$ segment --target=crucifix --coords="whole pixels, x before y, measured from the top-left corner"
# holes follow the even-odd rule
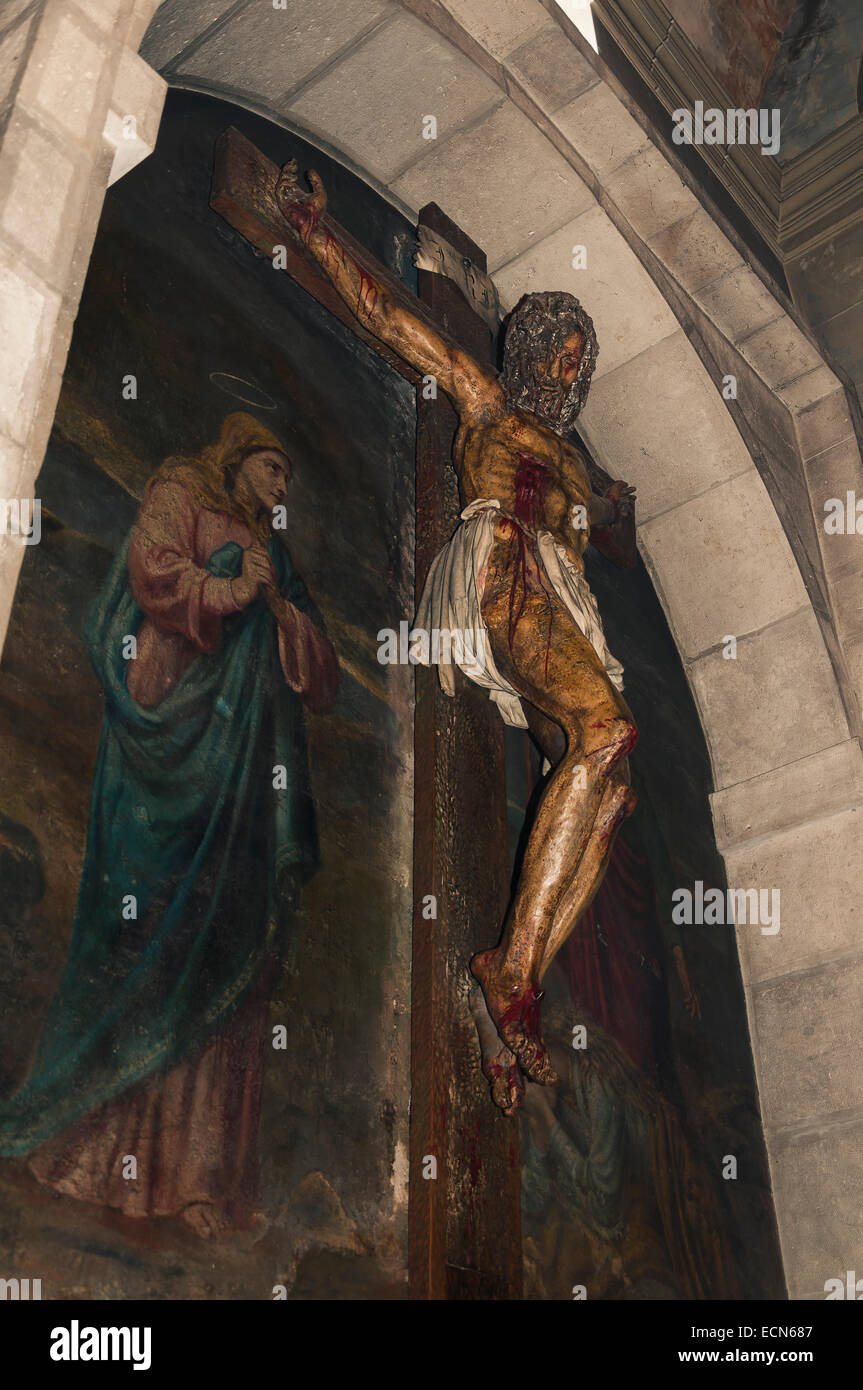
[[[417,500],[419,627],[470,630],[483,655],[461,666],[469,686],[441,667],[443,693],[458,697],[452,715],[440,708],[436,683],[418,679],[416,728],[415,893],[420,900],[440,883],[443,921],[415,923],[412,968],[411,1290],[420,1297],[503,1297],[517,1295],[520,1270],[517,1112],[526,1086],[556,1083],[540,1028],[541,977],[600,885],[616,831],[634,804],[626,762],[637,732],[622,695],[622,668],[608,650],[581,558],[589,536],[622,564],[634,563],[633,489],[605,477],[569,437],[586,396],[598,350],[591,320],[572,296],[560,293],[527,295],[510,317],[501,378],[493,371],[489,328],[454,281],[423,271],[418,300],[326,214],[326,190],[313,172],[306,192],[292,161],[280,172],[235,131],[228,131],[218,148],[211,205],[263,253],[282,255],[281,266],[410,380],[432,382],[446,400],[419,401]],[[551,767],[515,894],[507,911],[502,723],[493,721],[494,706],[506,723],[530,730]],[[420,224],[482,273],[483,255],[433,204],[420,214]],[[480,1039],[483,1069],[495,1108],[481,1104],[475,1055],[466,1040],[472,1015]],[[437,1181],[419,1179],[424,1159],[438,1159]]]

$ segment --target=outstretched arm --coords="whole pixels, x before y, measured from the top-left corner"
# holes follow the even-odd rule
[[[433,376],[464,418],[487,419],[503,410],[503,392],[495,376],[435,328],[393,301],[383,286],[361,266],[320,219],[326,208],[326,195],[320,176],[312,170],[307,177],[313,193],[305,194],[299,186],[296,159],[284,166],[277,184],[276,199],[285,220],[295,230],[359,322],[423,375]]]

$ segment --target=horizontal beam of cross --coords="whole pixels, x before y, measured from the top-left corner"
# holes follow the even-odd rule
[[[219,138],[216,144],[210,206],[252,245],[268,257],[274,258],[278,247],[284,247],[284,268],[301,286],[414,385],[420,384],[421,376],[360,324],[279,211],[274,197],[279,168],[236,128],[228,127]],[[390,298],[421,318],[426,318],[419,301],[389,269],[380,262],[326,212],[320,223],[356,260],[364,271],[383,287]]]

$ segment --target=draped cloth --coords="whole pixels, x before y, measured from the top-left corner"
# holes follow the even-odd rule
[[[198,642],[196,654],[158,704],[146,707],[128,689],[128,641],[150,621],[133,594],[128,561],[134,533],[122,545],[84,630],[88,650],[105,695],[105,717],[92,788],[90,820],[69,957],[26,1083],[0,1109],[0,1154],[28,1152],[94,1109],[202,1050],[205,1057],[248,1001],[264,965],[272,960],[279,929],[281,885],[296,889],[320,864],[307,756],[300,669],[314,643],[307,633],[292,667],[283,671],[285,636],[262,598],[242,610],[221,601],[218,633]],[[267,542],[281,594],[294,606],[286,622],[292,630],[322,623],[286,550],[271,531]],[[241,574],[243,545],[232,539],[214,550],[197,582],[219,584]],[[246,442],[269,449],[273,437],[249,417],[233,417],[232,449],[243,432],[235,424],[243,418]],[[221,502],[217,479],[209,495],[194,496],[189,474],[182,481],[192,512]],[[223,517],[249,539],[244,517]],[[331,671],[329,700],[338,681]]]
[[[461,513],[462,524],[432,562],[413,626],[428,633],[449,631],[462,634],[465,659],[453,661],[469,680],[488,691],[504,722],[514,727],[528,728],[518,693],[497,669],[481,610],[484,569],[494,541],[495,512],[501,512],[498,499],[476,499]],[[623,667],[609,651],[594,596],[583,575],[562,546],[546,531],[539,531],[535,538],[538,557],[552,588],[596,652],[616,689],[623,690]],[[456,690],[451,666],[439,664],[439,681],[444,692],[452,697]]]

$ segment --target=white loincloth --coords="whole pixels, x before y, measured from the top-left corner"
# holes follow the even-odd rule
[[[481,615],[480,576],[494,542],[495,511],[501,510],[498,499],[477,499],[462,512],[462,524],[432,562],[414,622],[414,629],[429,633],[449,631],[464,634],[462,660],[453,660],[467,678],[488,691],[505,723],[515,727],[528,728],[519,695],[496,668],[487,629]],[[547,530],[537,534],[538,551],[547,576],[553,588],[600,659],[614,687],[623,690],[623,667],[608,650],[595,599],[581,571]],[[451,697],[456,693],[452,665],[439,662],[439,678],[442,690]],[[422,664],[431,664],[420,656]]]

